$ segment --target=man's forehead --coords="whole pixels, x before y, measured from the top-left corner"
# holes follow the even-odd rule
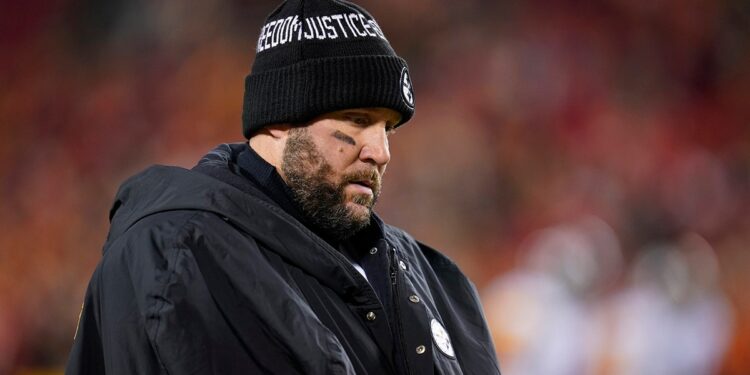
[[[320,118],[333,117],[342,117],[356,115],[363,115],[371,117],[374,120],[381,120],[385,121],[390,125],[394,125],[400,122],[401,114],[398,112],[389,108],[381,107],[364,107],[362,108],[352,108],[339,110],[326,113],[320,116]]]

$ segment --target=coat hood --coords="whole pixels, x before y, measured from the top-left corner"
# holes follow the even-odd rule
[[[327,285],[341,294],[357,298],[355,291],[368,289],[363,287],[368,283],[343,255],[275,204],[243,177],[233,172],[236,166],[231,159],[238,149],[248,146],[241,144],[223,144],[204,156],[193,169],[158,165],[150,167],[125,181],[118,191],[110,213],[111,226],[107,242],[114,241],[140,220],[148,216],[167,211],[188,210],[209,212],[236,226],[279,255],[308,272],[315,274]],[[368,300],[369,296],[359,295]]]

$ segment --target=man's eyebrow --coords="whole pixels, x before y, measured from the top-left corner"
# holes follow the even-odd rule
[[[337,130],[331,135],[336,138],[342,141],[351,145],[356,146],[356,141],[351,137],[338,130]]]

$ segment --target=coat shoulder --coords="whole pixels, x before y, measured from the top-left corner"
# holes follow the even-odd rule
[[[468,280],[456,263],[447,256],[438,250],[422,242],[417,240],[407,232],[397,227],[390,225],[386,225],[386,235],[387,239],[400,249],[405,252],[408,257],[413,257],[426,262],[436,273],[443,274],[448,274]]]

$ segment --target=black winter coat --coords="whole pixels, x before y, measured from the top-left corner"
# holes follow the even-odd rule
[[[120,189],[110,215],[111,227],[102,258],[90,281],[66,374],[486,374],[499,374],[493,346],[475,289],[451,260],[394,227],[385,225],[385,235],[372,254],[388,264],[392,313],[390,317],[370,284],[343,255],[287,214],[244,178],[235,173],[231,160],[205,160],[192,170],[161,166],[152,167],[126,181]],[[395,341],[391,332],[401,335]]]

